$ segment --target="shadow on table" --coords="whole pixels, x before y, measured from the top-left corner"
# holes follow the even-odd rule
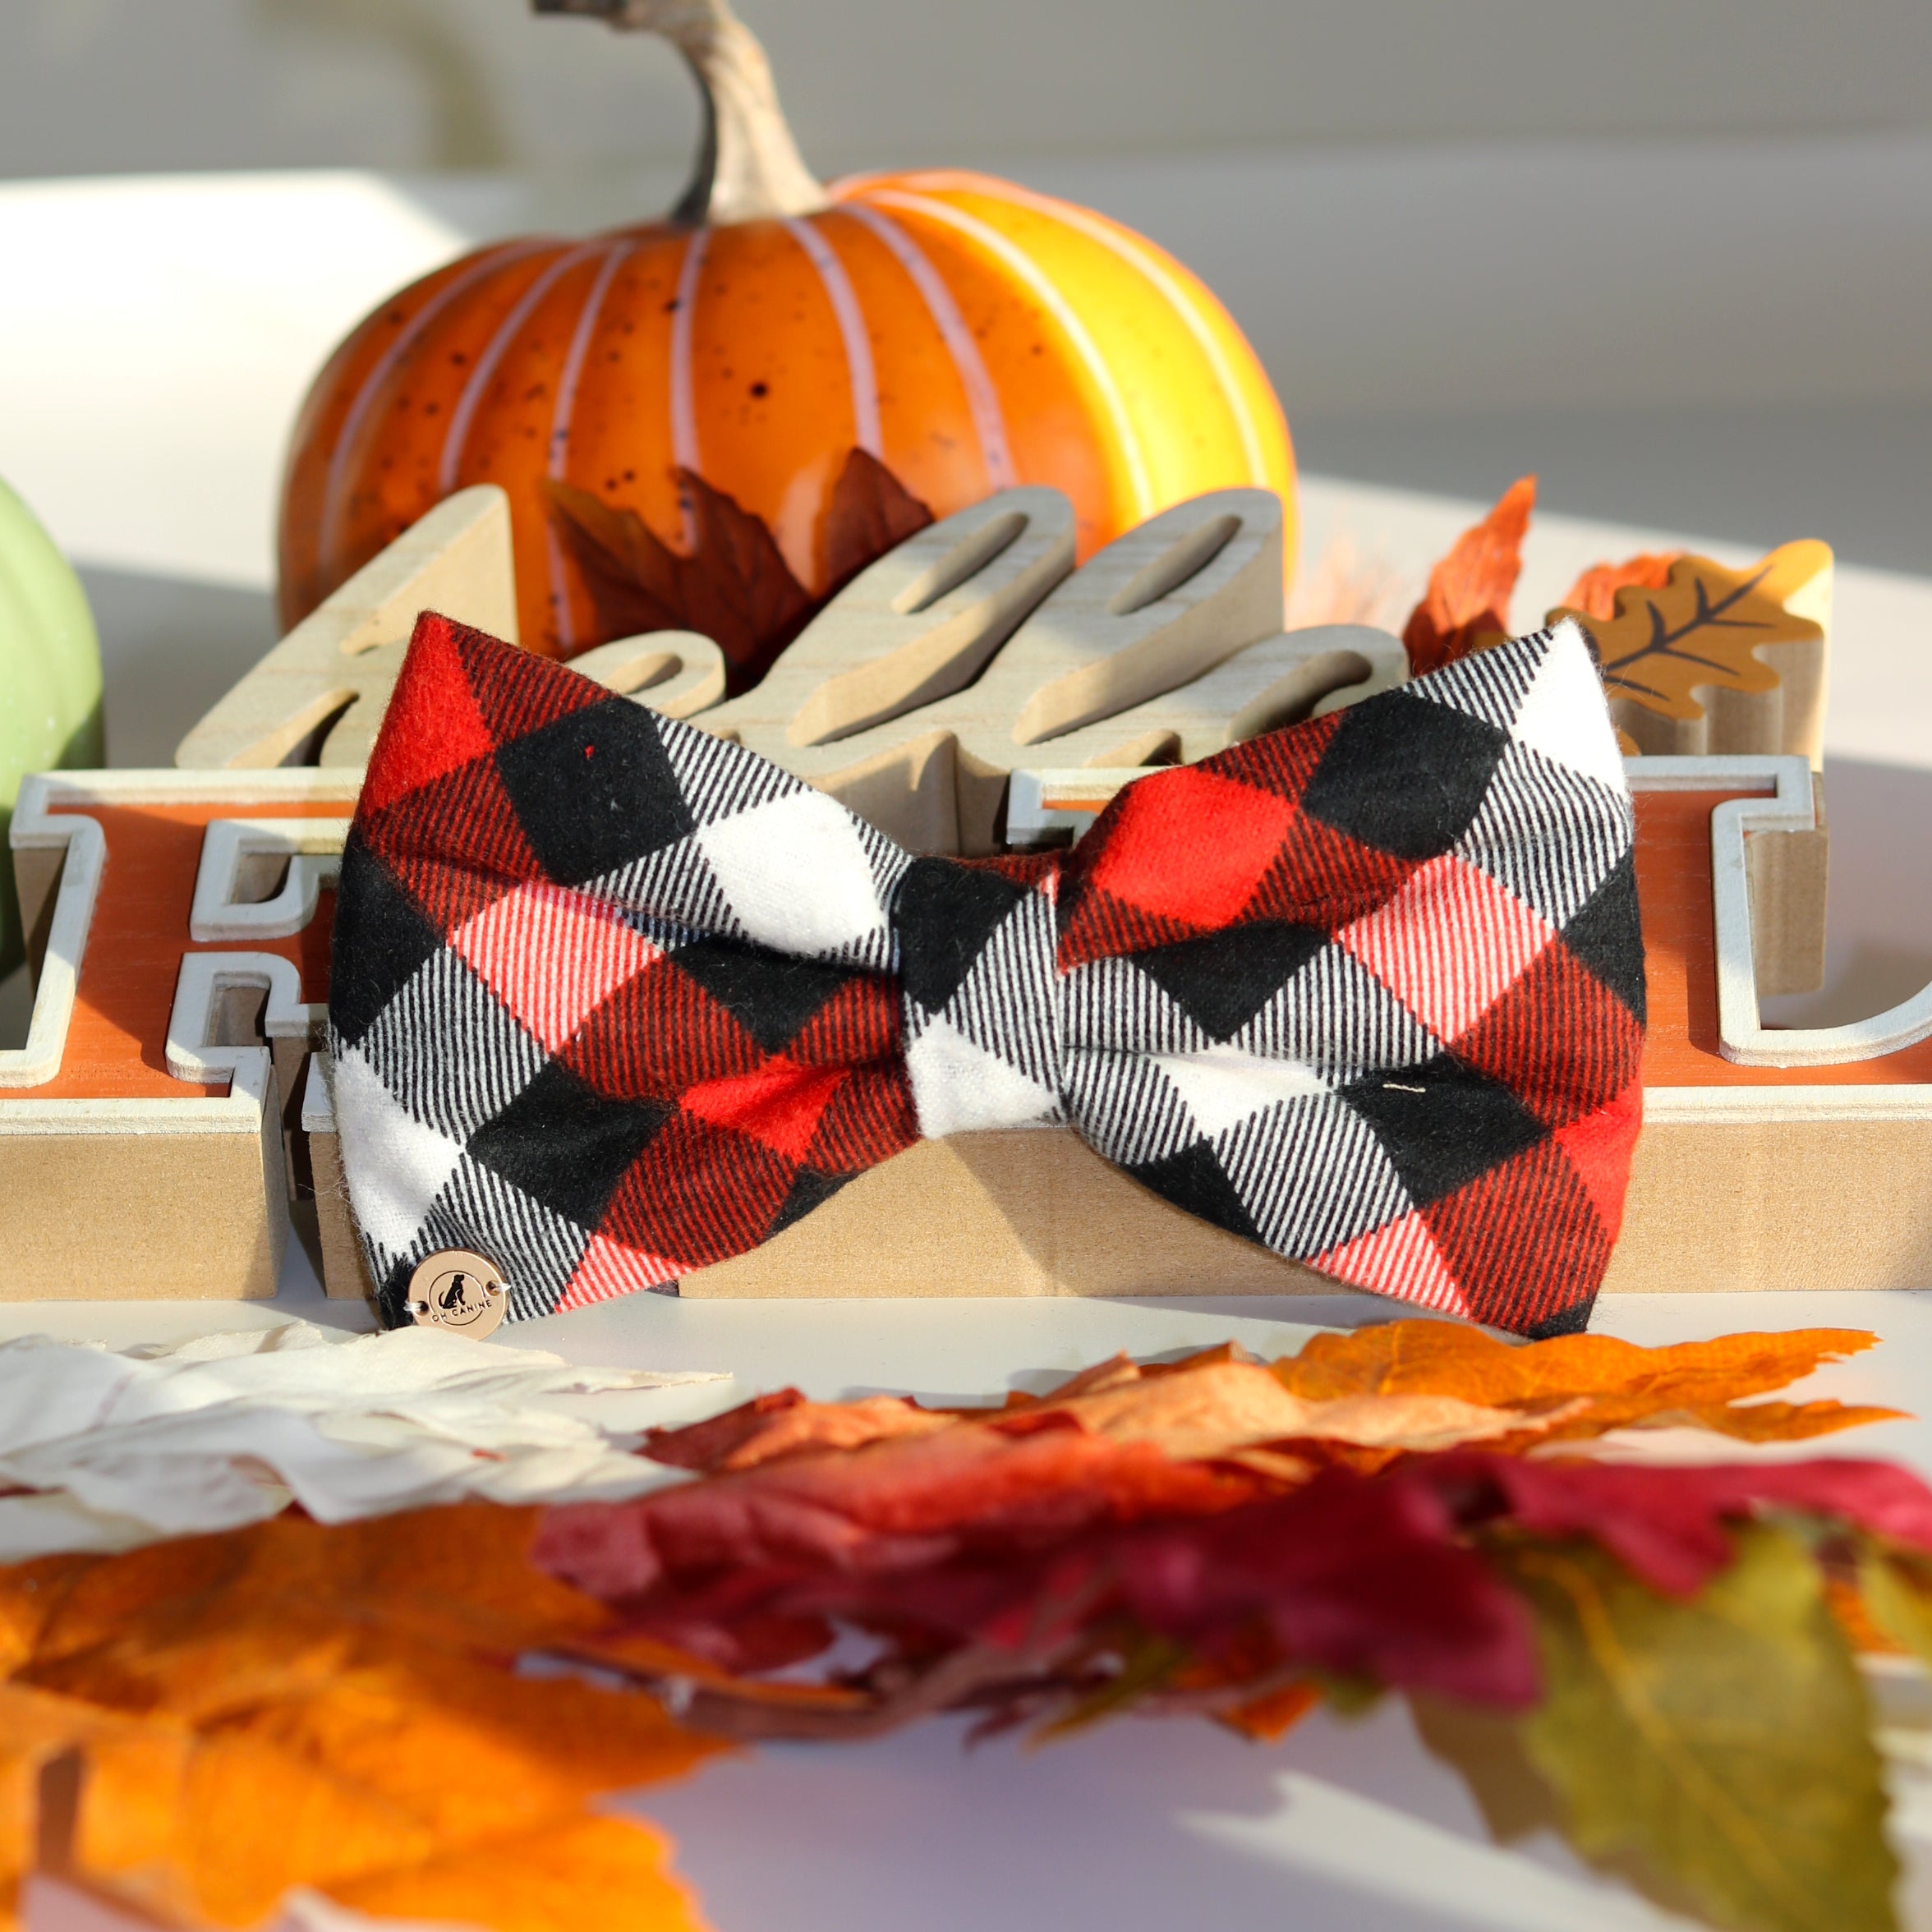
[[[171,766],[177,743],[197,721],[275,643],[280,632],[269,591],[84,565],[79,572],[94,615],[104,656],[108,762],[117,768]]]
[[[1763,1005],[1767,1022],[1778,1026],[1838,1026],[1871,1016],[1914,996],[1932,982],[1932,770],[1827,757],[1824,777],[1830,839],[1825,980],[1819,993],[1769,999]]]
[[[1552,1838],[1510,1852],[1492,1845],[1460,1779],[1422,1750],[1405,1709],[1392,1704],[1354,1723],[1316,1714],[1274,1747],[1250,1745],[1201,1719],[1125,1719],[1037,1750],[1007,1738],[966,1750],[962,1722],[937,1719],[872,1744],[774,1747],[707,1767],[683,1785],[638,1793],[630,1806],[673,1833],[679,1871],[696,1886],[711,1922],[745,1932],[849,1932],[852,1925],[918,1925],[923,1932],[982,1932],[990,1920],[1010,1928],[1212,1926],[1213,1931],[1433,1932],[1479,1925],[1494,1932],[1658,1932],[1673,1921],[1588,1873]]]

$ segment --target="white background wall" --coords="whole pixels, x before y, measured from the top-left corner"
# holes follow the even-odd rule
[[[1810,530],[1867,564],[1932,568],[1932,0],[742,0],[769,47],[805,152],[821,172],[943,160],[991,167],[1109,209],[1171,246],[1222,292],[1275,376],[1309,467],[1475,496],[1535,468],[1551,506],[1756,542]],[[401,171],[458,237],[549,217],[585,227],[661,206],[687,159],[696,125],[691,85],[668,48],[580,19],[535,19],[521,0],[0,0],[0,179],[137,171],[346,166]],[[6,386],[0,383],[0,469],[10,462]],[[518,184],[467,196],[458,174]]]
[[[806,150],[826,168],[945,160],[1000,164],[1053,154],[1156,154],[1338,142],[1676,134],[1750,136],[1932,127],[1932,9],[1922,0],[743,0],[743,13],[769,44]],[[681,158],[692,123],[688,91],[670,55],[640,42],[616,51],[593,22],[530,20],[518,0],[0,0],[0,175],[341,163],[394,167],[497,167]]]

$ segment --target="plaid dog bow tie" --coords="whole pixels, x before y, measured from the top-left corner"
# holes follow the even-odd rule
[[[1586,641],[1571,623],[1520,639],[1350,708],[1132,784],[1069,852],[973,862],[911,856],[844,807],[760,757],[453,621],[421,619],[367,773],[339,878],[330,1005],[334,1097],[349,1193],[386,1319],[402,1321],[412,1272],[442,1249],[479,1253],[508,1277],[511,1316],[537,1316],[658,1286],[756,1246],[922,1135],[1065,1121],[1111,1163],[1180,1208],[1354,1286],[1536,1336],[1584,1325],[1615,1239],[1640,1114],[1644,985],[1629,792]]]

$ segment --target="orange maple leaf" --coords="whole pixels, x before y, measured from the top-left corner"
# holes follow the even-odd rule
[[[1403,634],[1413,675],[1421,677],[1510,632],[1509,605],[1521,567],[1520,552],[1536,499],[1536,477],[1528,475],[1513,483],[1484,518],[1459,537],[1449,552],[1432,570],[1425,595],[1409,619]]]
[[[720,1746],[676,1723],[655,1700],[578,1681],[518,1675],[519,1656],[583,1649],[617,1624],[610,1610],[528,1562],[536,1512],[467,1504],[331,1528],[291,1515],[235,1533],[179,1540],[114,1557],[48,1559],[0,1571],[0,1644],[13,1670],[0,1691],[0,1874],[49,1837],[30,1782],[63,1756],[85,1769],[53,1862],[84,1884],[171,1922],[242,1926],[263,1923],[291,1889],[306,1886],[353,1902],[407,1899],[411,1912],[509,1932],[569,1932],[586,1923],[686,1932],[699,1923],[687,1897],[665,1873],[667,1845],[648,1828],[587,1818],[583,1807],[598,1795],[680,1775]],[[580,1898],[537,1847],[547,1841],[579,1847],[590,1874]],[[479,1888],[477,1870],[498,1870],[501,1884]]]
[[[1617,593],[1626,588],[1660,590],[1668,583],[1672,569],[1685,553],[1672,552],[1638,554],[1619,564],[1601,563],[1581,573],[1559,604],[1594,620],[1608,621],[1615,615]]]

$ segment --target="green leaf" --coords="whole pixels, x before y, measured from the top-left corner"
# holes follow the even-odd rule
[[[1784,1532],[1762,1525],[1738,1531],[1736,1561],[1689,1605],[1658,1595],[1591,1545],[1518,1548],[1504,1560],[1537,1614],[1547,1692],[1522,1726],[1524,1751],[1560,1796],[1571,1842],[1586,1858],[1653,1877],[1663,1892],[1690,1900],[1715,1924],[1746,1932],[1892,1932],[1895,1861],[1883,1833],[1886,1804],[1865,1694],[1810,1554]]]
[[[1932,1668],[1932,1566],[1923,1560],[1884,1550],[1867,1539],[1859,1549],[1859,1586],[1865,1609],[1881,1631],[1925,1663]]]

